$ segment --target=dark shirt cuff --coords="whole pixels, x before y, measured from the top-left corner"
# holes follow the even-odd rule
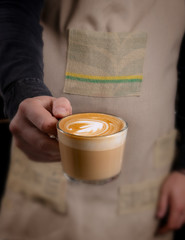
[[[52,96],[51,92],[49,90],[43,82],[42,80],[35,78],[24,78],[26,79],[21,79],[17,81],[12,83],[9,87],[4,94],[3,98],[4,98],[5,115],[10,119],[12,119],[16,113],[18,109],[19,105],[24,99],[33,97],[46,95],[48,96]]]
[[[176,116],[176,128],[178,129],[179,133],[179,135],[176,142],[176,150],[177,148],[176,157],[172,169],[175,170],[185,169],[185,130],[184,125],[185,121],[185,117],[181,116],[178,113]]]
[[[177,148],[175,160],[173,164],[172,168],[173,172],[175,170],[179,171],[177,170],[185,169],[185,144],[180,143],[179,145],[178,143],[176,144],[180,146],[177,146]]]

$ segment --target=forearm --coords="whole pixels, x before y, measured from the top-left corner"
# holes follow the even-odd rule
[[[38,96],[51,96],[51,94],[49,90],[45,85],[42,80],[41,80],[37,78],[25,78],[13,82],[9,87],[5,93],[4,95],[5,111],[7,115],[10,119],[12,119],[17,111],[19,105],[24,99],[33,97]]]
[[[177,141],[177,160],[174,167],[177,169],[185,169],[185,35],[184,37],[181,48],[178,66],[178,83],[177,92],[176,111],[176,127],[178,130],[180,134],[179,138]]]
[[[42,7],[42,1],[38,0],[27,1],[3,0],[0,3],[0,79],[0,93],[4,100],[6,113],[10,119],[13,117],[17,110],[19,103],[26,98],[42,95],[51,95],[51,93],[43,83],[43,57],[42,53],[43,49],[42,34],[42,29],[39,23],[40,19],[40,14]]]

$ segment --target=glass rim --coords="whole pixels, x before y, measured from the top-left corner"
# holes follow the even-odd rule
[[[128,123],[120,117],[116,116],[117,115],[110,114],[99,112],[78,112],[80,113],[75,113],[64,117],[58,120],[57,125],[57,130],[58,130],[66,135],[77,138],[85,138],[89,139],[94,138],[92,139],[97,138],[110,137],[112,136],[120,133],[123,132],[128,129]],[[112,116],[119,119],[125,123],[125,125],[122,129],[117,132],[107,135],[95,136],[88,136],[76,135],[65,131],[59,127],[60,122],[64,119],[69,117],[73,115],[86,114],[94,114],[92,113],[98,114],[102,114]]]

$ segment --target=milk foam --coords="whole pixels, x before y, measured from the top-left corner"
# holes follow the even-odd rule
[[[96,113],[85,113],[83,114],[75,114],[67,117],[61,120],[59,127],[65,132],[78,136],[103,136],[110,135],[117,132],[121,131],[124,127],[125,126],[124,121],[111,115],[102,114]]]

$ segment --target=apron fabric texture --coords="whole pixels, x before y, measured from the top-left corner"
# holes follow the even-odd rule
[[[83,95],[87,96],[104,97],[136,96],[140,94],[143,70],[144,54],[146,43],[146,33],[133,33],[129,34],[127,33],[93,32],[74,30],[69,30],[69,41],[66,72],[64,91],[66,93]]]
[[[160,187],[165,178],[169,173],[175,154],[175,141],[177,133],[174,127],[175,109],[174,111],[177,80],[177,73],[176,69],[180,45],[185,28],[185,0],[144,0],[140,1],[134,0],[93,0],[65,1],[60,0],[52,1],[47,0],[43,13],[44,64],[45,82],[55,97],[65,96],[70,100],[73,108],[73,113],[82,112],[102,112],[117,115],[129,122],[129,127],[122,171],[119,177],[110,183],[102,186],[94,186],[83,184],[74,184],[65,180],[60,163],[38,163],[32,162],[18,149],[13,145],[9,176],[0,216],[0,238],[8,240],[101,240],[105,239],[128,240],[172,240],[172,233],[157,237],[153,236],[159,224],[155,216]]]

